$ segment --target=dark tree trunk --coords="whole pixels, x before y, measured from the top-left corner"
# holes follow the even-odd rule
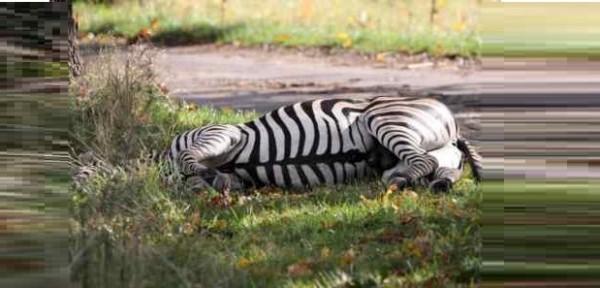
[[[73,16],[72,7],[72,1],[69,1],[68,14],[68,54],[69,58],[68,63],[71,77],[78,77],[82,72],[82,62],[81,58],[77,44],[77,24]]]

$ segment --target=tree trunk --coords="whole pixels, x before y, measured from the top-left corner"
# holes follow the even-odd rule
[[[71,77],[78,77],[82,72],[82,62],[77,43],[77,24],[73,16],[72,7],[72,1],[69,1],[68,12],[68,54],[69,58],[68,63]]]

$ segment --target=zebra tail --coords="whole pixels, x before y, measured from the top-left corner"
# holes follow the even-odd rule
[[[471,166],[473,175],[477,184],[481,182],[483,167],[481,162],[482,158],[479,154],[469,142],[465,139],[459,137],[457,140],[457,147],[461,152],[465,154],[467,161]]]

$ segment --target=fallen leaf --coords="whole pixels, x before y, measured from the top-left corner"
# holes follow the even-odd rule
[[[307,275],[311,273],[312,273],[312,271],[309,266],[314,262],[312,259],[303,259],[287,267],[288,273],[291,276],[295,277]]]
[[[356,258],[356,254],[354,250],[352,248],[350,249],[343,254],[340,260],[340,261],[342,265],[349,265],[353,263]]]
[[[386,61],[386,60],[388,53],[378,53],[376,56],[376,61],[381,63],[385,63]]]
[[[466,28],[466,23],[462,21],[459,21],[453,24],[453,30],[456,31],[460,32],[465,30]]]
[[[213,225],[213,228],[217,230],[223,230],[228,227],[228,222],[226,220],[220,219],[218,220],[216,220]]]
[[[229,107],[222,107],[221,110],[223,113],[228,114],[234,113],[234,112],[233,108]]]
[[[236,264],[237,268],[242,269],[244,269],[248,267],[252,264],[250,260],[244,257],[241,257]]]
[[[349,38],[345,40],[344,41],[342,45],[343,48],[347,48],[351,47],[353,43],[351,38]]]
[[[148,28],[142,28],[138,33],[138,38],[142,38],[143,39],[148,38],[152,35],[152,31]]]
[[[325,259],[329,257],[331,253],[331,252],[330,248],[326,247],[323,247],[320,252],[320,255],[321,259]]]
[[[337,33],[334,37],[339,40],[344,40],[349,39],[349,35],[348,34],[344,32],[339,32],[341,33]]]
[[[398,190],[398,186],[395,184],[390,185],[387,189],[387,191],[389,191],[394,192]]]
[[[281,35],[277,35],[274,40],[278,43],[282,43],[287,41],[291,39],[291,35],[287,34],[279,34]]]
[[[157,30],[159,26],[159,22],[157,18],[155,18],[157,17],[153,18],[151,22],[151,26],[150,26],[153,31],[157,31]]]

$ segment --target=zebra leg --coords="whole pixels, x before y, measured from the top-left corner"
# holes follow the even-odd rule
[[[452,188],[453,184],[461,177],[462,171],[459,169],[447,167],[438,167],[435,172],[434,180],[429,183],[429,189],[434,193],[444,193],[449,192]]]
[[[404,163],[404,161],[399,161],[397,165],[390,169],[386,170],[382,177],[382,180],[388,188],[395,186],[398,190],[402,190],[408,187],[413,187],[417,184],[427,185],[429,178],[433,172],[429,172],[430,169],[437,170],[438,163],[435,158],[427,154],[423,155],[417,153],[416,156],[410,159],[418,159],[409,164]]]
[[[234,174],[230,173],[222,173],[215,170],[216,173],[205,178],[206,181],[217,191],[229,192],[230,191],[238,191],[236,192],[243,191],[244,187],[242,179],[238,176]]]
[[[427,152],[427,156],[434,158],[438,164],[438,166],[433,173],[429,174],[417,179],[417,183],[428,188],[433,192],[446,192],[452,189],[452,185],[461,177],[462,173],[463,155],[454,143],[450,143],[442,148]],[[398,185],[399,188],[403,188],[400,185],[404,184],[401,179],[399,180],[393,178],[397,175],[403,175],[409,169],[407,165],[400,160],[394,167],[385,171],[382,178],[385,183],[392,183],[388,185]],[[400,181],[399,186],[398,182],[393,181]]]
[[[387,187],[394,185],[401,190],[407,187],[416,185],[415,184],[418,180],[431,174],[438,168],[438,160],[427,154],[422,154],[416,151],[407,150],[400,158],[400,162],[404,164],[403,169],[391,168],[396,170],[391,174],[386,182]]]
[[[220,126],[212,130],[200,134],[193,144],[185,150],[180,152],[178,156],[178,160],[179,166],[183,175],[198,176],[220,191],[231,188],[231,177],[225,174],[220,172],[214,168],[222,164],[239,142],[241,138],[241,133],[236,129],[228,129],[229,127]]]
[[[203,177],[199,176],[189,176],[185,181],[185,191],[189,193],[196,193],[200,192],[205,191],[211,187],[211,186]]]
[[[452,184],[458,181],[462,174],[464,154],[454,143],[450,143],[439,149],[428,152],[430,155],[436,158],[439,163],[439,166],[434,173],[432,182],[428,185],[431,191],[435,193],[440,192],[447,192],[452,189]]]

